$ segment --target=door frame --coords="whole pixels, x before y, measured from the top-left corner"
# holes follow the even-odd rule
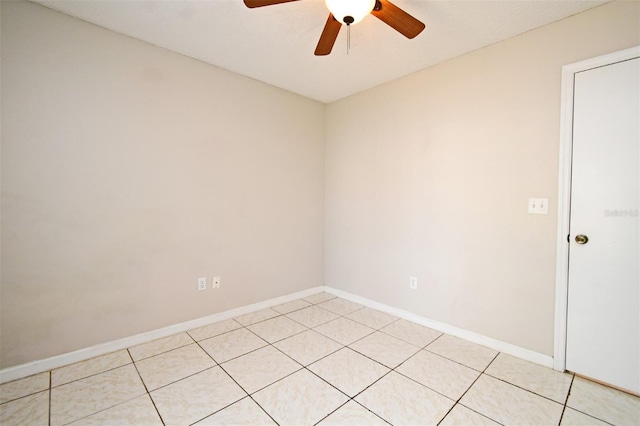
[[[631,48],[571,64],[562,67],[561,102],[558,200],[557,250],[556,267],[556,286],[554,332],[554,370],[565,372],[566,366],[567,313],[568,301],[568,288],[569,254],[570,244],[568,240],[570,225],[571,182],[572,160],[573,126],[574,88],[575,74],[584,71],[640,57],[640,45]]]

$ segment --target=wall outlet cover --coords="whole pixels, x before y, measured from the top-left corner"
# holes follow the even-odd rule
[[[198,291],[202,291],[206,290],[207,286],[207,281],[206,277],[202,277],[197,279],[197,287]]]
[[[409,287],[414,290],[417,289],[418,285],[417,281],[417,277],[410,277]]]

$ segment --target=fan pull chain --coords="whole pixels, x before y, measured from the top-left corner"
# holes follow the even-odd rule
[[[349,54],[350,46],[350,28],[351,28],[349,24],[347,24],[347,55]]]

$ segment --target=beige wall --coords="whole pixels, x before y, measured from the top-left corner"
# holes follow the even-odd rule
[[[553,340],[561,66],[640,44],[638,1],[608,4],[474,52],[327,106],[325,262],[325,284],[436,320],[552,356]],[[528,197],[549,197],[550,213],[545,216],[527,214]],[[418,276],[418,290],[409,290],[409,276]]]
[[[402,79],[326,106],[27,3],[2,2],[2,250],[0,300],[0,367],[7,367],[136,334],[326,283],[333,287],[546,354],[552,355],[560,77],[561,65],[640,44],[638,2],[615,2],[461,57]],[[550,197],[549,216],[526,215],[528,197]],[[195,292],[196,277],[222,275],[222,289]],[[407,278],[417,275],[420,289],[410,292]]]
[[[1,367],[6,367],[59,354],[189,320],[323,284],[324,105],[28,3],[2,1],[2,198]],[[222,289],[196,292],[197,277],[221,275]]]

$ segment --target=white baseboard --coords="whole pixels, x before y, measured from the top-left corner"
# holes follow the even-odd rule
[[[334,295],[396,316],[407,320],[490,348],[546,367],[553,368],[553,357],[549,356],[463,329],[429,319],[410,312],[326,286],[320,286],[249,305],[144,333],[124,338],[68,353],[0,370],[0,384],[89,359],[179,333],[260,310],[292,301],[325,291]]]
[[[553,368],[554,362],[552,357],[524,348],[463,329],[429,319],[404,310],[393,307],[359,296],[355,295],[327,286],[323,290],[334,295],[377,310],[388,313],[407,320],[453,336],[475,343],[549,368]]]
[[[174,325],[105,343],[56,356],[0,370],[0,384],[50,370],[105,354],[124,349],[165,337],[236,317],[270,307],[275,306],[312,295],[324,291],[324,285],[249,305]]]

